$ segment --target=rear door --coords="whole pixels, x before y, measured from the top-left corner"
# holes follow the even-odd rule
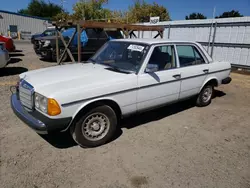
[[[200,89],[206,78],[208,73],[209,73],[208,63],[206,59],[200,50],[193,44],[177,44],[176,47],[179,60],[179,63],[181,75],[181,87],[179,99],[183,99],[198,94]]]

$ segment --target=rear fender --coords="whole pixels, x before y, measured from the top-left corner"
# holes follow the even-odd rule
[[[206,78],[206,79],[203,84],[199,91],[200,92],[205,85],[209,82],[211,81],[215,82],[215,85],[213,86],[217,86],[216,87],[220,84],[218,80],[215,76],[213,76]]]

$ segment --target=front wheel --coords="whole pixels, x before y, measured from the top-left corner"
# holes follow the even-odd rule
[[[57,62],[57,60],[56,49],[53,49],[52,53],[52,57],[51,57],[53,62]],[[68,56],[67,51],[62,59],[62,62],[65,62],[68,58]],[[60,59],[64,50],[65,49],[60,48],[62,49],[59,49],[59,59]]]
[[[94,108],[80,118],[79,119],[71,128],[71,134],[76,143],[83,147],[96,147],[104,144],[110,141],[114,135],[116,131],[117,123],[117,118],[116,114],[112,108],[106,105],[102,105]]]
[[[211,102],[214,91],[214,86],[210,84],[206,85],[205,85],[199,94],[196,101],[196,105],[200,107],[203,107],[209,105]]]

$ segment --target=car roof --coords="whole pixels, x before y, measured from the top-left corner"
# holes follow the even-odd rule
[[[44,31],[55,30],[57,29],[54,28],[48,28]]]
[[[164,39],[160,39],[144,38],[130,38],[126,39],[114,39],[111,41],[116,41],[129,42],[144,43],[150,45],[156,44],[167,43],[193,43],[197,44],[196,43],[195,41],[186,41],[182,40],[184,41],[176,40]]]

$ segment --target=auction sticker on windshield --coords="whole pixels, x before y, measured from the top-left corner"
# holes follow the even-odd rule
[[[130,46],[126,49],[129,49],[133,51],[137,51],[142,52],[144,48],[143,46],[137,45],[131,45],[133,44],[129,45]]]

